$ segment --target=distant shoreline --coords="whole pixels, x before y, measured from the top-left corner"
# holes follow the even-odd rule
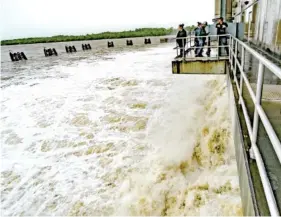
[[[175,30],[172,28],[140,28],[138,29],[133,30],[118,32],[105,32],[94,34],[89,34],[76,36],[66,35],[60,35],[48,37],[44,37],[24,38],[19,39],[5,40],[1,41],[1,46],[10,45],[30,44],[43,43],[65,42],[72,41],[77,41],[96,40],[109,39],[107,40],[114,39],[126,38],[139,37],[157,36],[161,36],[170,35]]]
[[[65,42],[72,41],[76,41],[99,40],[105,39],[112,40],[110,39],[132,38],[140,37],[159,36],[165,36],[169,35],[174,34],[178,31],[177,30],[172,28],[138,28],[134,30],[123,31],[117,32],[105,32],[93,34],[89,34],[76,36],[70,35],[60,35],[48,37],[35,37],[25,38],[6,40],[2,40],[1,42],[1,46],[10,45],[30,44],[45,43]],[[194,26],[188,26],[184,28],[189,31],[194,29]]]

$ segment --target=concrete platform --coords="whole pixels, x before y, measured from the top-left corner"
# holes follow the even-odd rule
[[[228,57],[189,57],[187,58],[178,58],[173,61],[172,62],[172,73],[175,74],[225,74],[226,70],[226,62],[228,59]]]

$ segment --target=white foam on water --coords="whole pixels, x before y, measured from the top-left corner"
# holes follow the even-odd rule
[[[86,59],[74,62],[61,61],[61,65],[47,67],[40,65],[26,67],[26,71],[21,72],[21,76],[2,82],[1,115],[1,156],[2,160],[1,171],[1,199],[3,215],[207,215],[237,215],[241,213],[241,207],[236,166],[233,146],[229,132],[229,124],[224,76],[184,76],[171,74],[170,62],[172,57],[171,46],[166,46],[135,52],[125,52],[109,56],[105,59]]]
[[[150,120],[147,131],[147,140],[156,150],[149,153],[140,165],[145,165],[146,169],[142,172],[133,173],[124,183],[119,193],[122,200],[118,204],[116,214],[121,215],[236,215],[242,215],[237,169],[234,150],[229,129],[229,122],[227,109],[228,105],[225,87],[225,76],[189,76],[175,81],[170,90],[163,106],[153,116]]]

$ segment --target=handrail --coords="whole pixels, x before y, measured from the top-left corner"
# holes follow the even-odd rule
[[[212,49],[210,48],[216,48],[218,49],[223,48],[227,48],[230,46],[228,45],[211,45],[210,42],[215,40],[212,38],[215,38],[218,42],[220,37],[224,37],[228,38],[232,35],[228,34],[216,35],[211,35],[197,36],[189,34],[188,36],[184,37],[178,37],[172,38],[170,39],[182,40],[182,45],[184,45],[183,47],[177,46],[173,49],[176,49],[177,55],[178,58],[178,50],[181,50],[181,54],[183,49],[184,51],[184,55],[181,57],[185,57],[185,52],[187,52],[189,51],[184,49],[187,47],[185,46],[189,44],[188,50],[189,49],[199,49],[203,47],[201,46],[197,45],[196,47],[195,43],[192,47],[191,45],[191,42],[196,40],[193,39],[199,38],[203,38],[208,39],[208,43],[207,47],[206,45],[202,46],[206,48]],[[185,44],[184,42],[185,40]]]
[[[241,45],[250,53],[262,62],[263,64],[264,65],[277,76],[281,79],[281,69],[269,60],[267,59],[252,48],[250,46],[236,38],[232,37],[235,40],[239,41],[240,46]]]
[[[171,39],[185,39],[196,38],[200,38],[213,37],[217,37],[215,38],[220,37],[224,37],[225,36],[229,37],[232,35],[228,34],[224,34],[220,35],[212,35],[200,36],[190,35],[186,37],[176,37]]]
[[[261,155],[256,143],[257,139],[258,127],[259,119],[261,120],[272,145],[280,163],[281,163],[281,144],[264,110],[261,105],[262,91],[263,82],[264,78],[264,67],[266,67],[274,74],[281,79],[281,69],[273,63],[254,50],[249,46],[235,37],[230,36],[230,40],[229,49],[230,50],[229,57],[230,66],[234,76],[234,79],[239,97],[239,102],[242,106],[243,115],[245,119],[248,132],[250,137],[251,145],[250,154],[252,153],[254,158],[256,159],[257,165],[266,197],[270,212],[272,216],[279,216],[279,212],[273,192],[271,187]],[[245,51],[251,54],[259,61],[258,78],[256,88],[256,93],[253,91],[249,81],[245,73],[243,68],[244,64],[244,57]],[[246,108],[242,93],[243,81],[245,84],[245,86],[248,90],[250,94],[250,98],[254,104],[255,108],[254,114],[253,125],[251,124],[248,112]],[[242,53],[241,64],[237,57],[238,45],[241,45]],[[237,66],[240,70],[241,75],[240,78],[240,85],[238,82],[236,72]]]
[[[281,79],[281,69],[249,46],[245,43],[229,34],[219,35],[196,36],[190,35],[186,37],[179,37],[176,39],[186,40],[190,45],[193,38],[209,38],[215,37],[219,40],[219,37],[227,37],[230,42],[228,45],[208,46],[203,46],[206,48],[210,48],[215,47],[219,49],[221,47],[229,47],[229,60],[232,73],[233,71],[234,79],[239,97],[239,102],[241,105],[251,143],[250,156],[256,160],[257,165],[270,212],[272,216],[279,216],[279,211],[276,202],[263,160],[258,147],[256,143],[257,139],[259,120],[262,122],[271,143],[280,163],[281,163],[281,144],[264,110],[261,105],[262,91],[264,76],[264,68],[266,67],[274,74]],[[245,51],[254,56],[259,61],[258,78],[255,93],[244,71],[244,63]],[[248,90],[250,98],[253,103],[255,108],[253,121],[252,125],[242,93],[243,83]],[[242,56],[240,61],[238,58],[238,48],[240,45],[242,49]],[[240,78],[240,84],[236,74],[237,68],[239,69],[241,74]],[[177,55],[178,53],[178,49],[185,49],[185,47],[177,47]],[[195,46],[191,48],[201,48],[197,46]]]

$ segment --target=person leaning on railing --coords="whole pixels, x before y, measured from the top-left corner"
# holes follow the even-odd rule
[[[186,40],[187,34],[185,29],[184,28],[184,24],[180,24],[178,28],[179,31],[178,32],[176,38],[177,36],[177,40],[176,41],[180,49],[180,55],[176,57],[184,57],[184,52],[185,54],[184,49],[185,51]]]
[[[226,31],[226,30],[228,26],[228,24],[224,22],[223,23],[223,19],[221,16],[218,20],[218,23],[216,25],[217,31],[217,35],[223,35],[227,34]],[[229,53],[229,50],[227,46],[227,36],[219,36],[219,46],[222,46],[223,45],[226,51],[228,57]],[[218,55],[221,56],[221,48],[219,47],[218,51]]]

